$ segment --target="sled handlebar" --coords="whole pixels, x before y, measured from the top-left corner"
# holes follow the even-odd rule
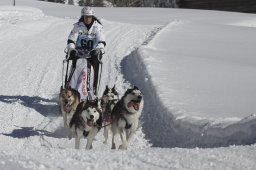
[[[64,49],[64,53],[66,54],[66,59],[63,60],[63,63],[68,61],[71,60],[82,58],[88,59],[89,58],[93,58],[91,57],[93,56],[89,55],[85,57],[80,57],[76,56],[76,58],[70,58],[70,57],[67,47]],[[98,53],[97,60],[100,64],[104,64],[103,63],[100,57],[100,53],[99,55]],[[94,49],[91,50],[87,53],[90,54],[90,52],[94,50]]]

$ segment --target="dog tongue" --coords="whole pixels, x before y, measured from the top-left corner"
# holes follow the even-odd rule
[[[68,113],[71,111],[71,107],[69,105],[65,105],[64,107],[64,111]]]
[[[94,126],[93,121],[87,121],[87,125],[89,126],[93,126],[93,124]]]
[[[136,110],[139,110],[139,103],[131,101],[131,102],[128,103],[128,107],[132,107]]]

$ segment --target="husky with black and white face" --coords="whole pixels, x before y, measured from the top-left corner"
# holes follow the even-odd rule
[[[122,142],[122,143],[119,147],[119,149],[127,149],[129,143],[132,137],[136,131],[138,127],[139,123],[139,118],[141,115],[144,105],[143,95],[142,94],[138,87],[134,86],[132,89],[128,89],[125,93],[121,100],[117,102],[112,111],[112,112],[111,116],[113,121],[111,129],[113,134],[112,141],[112,149],[116,149],[115,135],[119,133],[121,138]]]
[[[118,101],[119,99],[119,95],[114,85],[112,88],[109,88],[107,85],[103,93],[102,99],[101,100],[101,104],[103,116],[103,122],[104,130],[104,134],[103,134],[105,139],[103,143],[106,144],[107,144],[108,136],[109,133],[108,133],[111,127],[112,120],[111,117],[111,113],[114,107]]]
[[[86,149],[91,149],[92,147],[92,143],[94,138],[102,127],[102,112],[98,100],[92,101],[89,100],[82,102],[78,105],[75,113],[71,120],[69,125],[72,131],[75,132],[75,148],[79,150],[80,144],[80,140],[82,137],[86,137],[87,139]]]

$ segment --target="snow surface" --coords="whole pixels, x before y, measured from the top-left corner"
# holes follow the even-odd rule
[[[16,7],[12,7],[10,0],[0,0],[0,56],[1,62],[0,73],[0,138],[0,169],[16,170],[21,169],[135,169],[174,169],[179,170],[192,169],[227,170],[255,169],[256,149],[256,108],[255,104],[256,70],[255,46],[256,40],[256,14],[198,10],[167,9],[149,8],[95,8],[96,13],[101,19],[104,25],[107,41],[106,54],[103,59],[104,64],[100,92],[104,90],[105,85],[113,86],[115,84],[121,95],[130,85],[136,85],[142,90],[145,100],[145,107],[142,115],[141,126],[138,130],[127,151],[111,150],[110,143],[104,146],[102,130],[97,136],[93,144],[93,150],[87,151],[83,149],[74,150],[74,140],[68,140],[58,108],[58,94],[61,81],[62,60],[64,59],[64,50],[69,32],[79,16],[81,7],[30,0],[22,0],[16,1]],[[85,138],[82,143],[85,147]]]

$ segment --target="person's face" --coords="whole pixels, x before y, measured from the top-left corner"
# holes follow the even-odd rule
[[[92,20],[92,16],[84,16],[84,23],[89,25],[90,23],[91,25]]]

